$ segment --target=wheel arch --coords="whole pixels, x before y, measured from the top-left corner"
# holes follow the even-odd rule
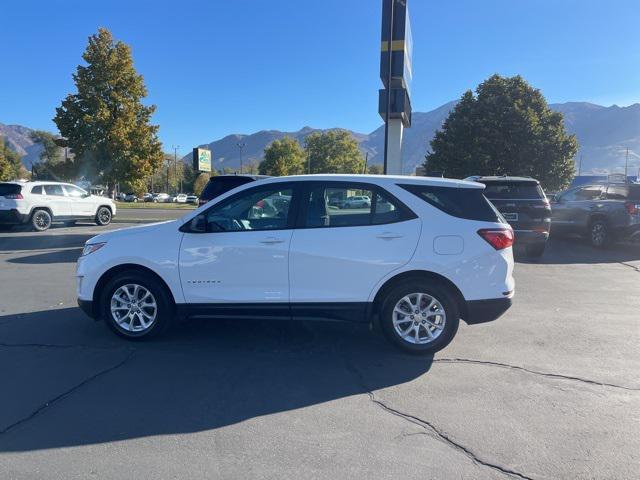
[[[96,284],[93,291],[93,299],[92,306],[94,318],[99,318],[101,310],[101,295],[104,288],[111,279],[122,272],[131,271],[139,272],[150,275],[160,283],[166,291],[170,303],[175,307],[176,303],[172,292],[168,285],[161,276],[151,269],[142,265],[133,263],[128,263],[119,265],[113,267],[103,273]]]
[[[54,216],[52,209],[48,206],[33,206],[29,212],[29,219],[31,219],[36,210],[44,210],[48,212],[51,216],[53,220]]]
[[[441,284],[451,291],[459,308],[460,314],[463,319],[466,319],[468,314],[466,302],[462,293],[456,285],[450,280],[442,275],[431,271],[421,270],[410,270],[398,274],[385,281],[385,282],[377,291],[371,306],[370,318],[377,322],[383,305],[384,299],[389,292],[398,285],[412,280],[433,282]]]

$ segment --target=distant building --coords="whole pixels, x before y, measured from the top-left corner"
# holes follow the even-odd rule
[[[576,176],[573,180],[569,188],[577,187],[578,186],[591,184],[606,183],[610,181],[620,182],[624,182],[624,174],[613,174],[611,175],[584,175]],[[637,182],[638,178],[637,176],[627,176],[627,182],[632,183]]]

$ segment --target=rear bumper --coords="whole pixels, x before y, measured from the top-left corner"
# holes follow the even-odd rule
[[[522,245],[527,245],[540,243],[544,243],[548,240],[549,236],[549,231],[519,230],[514,230],[514,235],[515,239],[514,244],[515,246]]]
[[[29,216],[30,215],[21,213],[16,209],[12,209],[8,210],[0,210],[0,224],[23,224],[28,222]]]
[[[476,324],[489,322],[497,319],[511,307],[512,303],[512,298],[496,298],[498,299],[475,300],[466,302],[466,307],[467,313],[464,321],[468,324]]]

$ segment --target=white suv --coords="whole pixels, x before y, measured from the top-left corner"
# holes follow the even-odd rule
[[[72,223],[78,220],[90,220],[99,225],[108,225],[116,213],[115,203],[109,198],[91,195],[81,188],[71,184],[55,182],[35,181],[37,182],[6,182],[0,183],[0,225],[13,225],[30,223],[35,230],[42,231],[47,230],[53,222],[58,221]]]
[[[433,178],[357,175],[307,175],[266,179],[237,187],[178,220],[104,233],[87,241],[77,265],[77,294],[80,307],[92,318],[102,318],[115,333],[129,339],[149,338],[163,331],[175,318],[200,317],[247,319],[261,317],[307,320],[323,319],[375,323],[399,348],[418,353],[434,352],[444,347],[454,338],[460,318],[472,324],[496,319],[509,308],[514,291],[512,243],[513,231],[483,194],[483,185],[471,182]],[[330,198],[368,195],[372,204],[366,208],[346,210],[327,204]]]

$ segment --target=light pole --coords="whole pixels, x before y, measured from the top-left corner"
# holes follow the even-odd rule
[[[240,142],[236,144],[239,149],[240,155],[240,174],[242,174],[243,166],[243,156],[242,158],[243,149],[246,145],[244,142]]]
[[[174,172],[176,183],[176,190],[178,187],[178,182],[177,163],[177,149],[181,147],[178,145],[171,145],[174,150]],[[182,187],[180,184],[180,191]],[[174,192],[177,193],[181,193],[179,192]]]

